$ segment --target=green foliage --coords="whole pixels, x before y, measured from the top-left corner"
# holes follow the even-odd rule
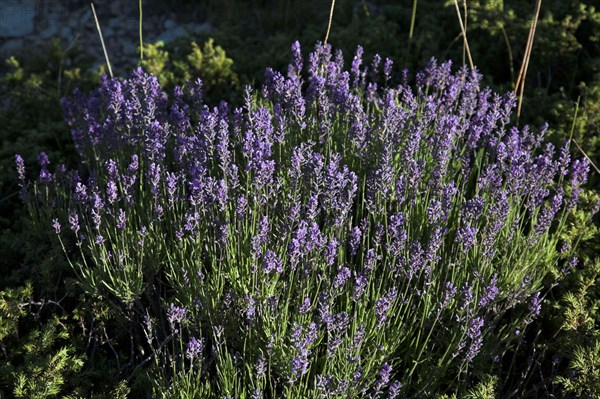
[[[576,346],[572,353],[572,361],[569,367],[571,373],[571,377],[566,377],[560,376],[556,378],[556,382],[561,385],[567,393],[573,394],[579,398],[596,398],[600,396],[600,337],[596,337],[596,341],[592,345],[582,346]]]
[[[99,79],[96,73],[85,71],[90,62],[75,51],[65,49],[57,40],[51,44],[19,59],[12,57],[6,60],[6,70],[0,77],[0,90],[3,94],[0,111],[0,190],[0,290],[10,284],[14,287],[21,285],[25,278],[33,277],[33,286],[52,287],[56,285],[56,276],[60,274],[61,261],[51,254],[47,256],[48,243],[38,237],[34,239],[28,225],[19,219],[22,207],[18,195],[17,177],[14,168],[14,154],[19,153],[34,159],[43,148],[57,162],[70,163],[75,154],[63,116],[60,104],[61,97],[72,91],[75,86],[85,89],[90,87]]]
[[[239,81],[237,74],[233,69],[233,60],[227,56],[222,47],[214,44],[214,40],[210,37],[201,47],[194,40],[186,46],[181,46],[186,50],[167,50],[163,42],[158,42],[154,44],[148,43],[144,44],[144,60],[140,63],[144,69],[156,76],[163,87],[171,88],[176,85],[183,85],[198,78],[202,80],[204,93],[209,100],[220,99],[231,94],[232,90],[238,87]]]
[[[38,307],[43,305],[31,302],[32,290],[31,285],[16,289],[12,289],[0,293],[0,345],[3,349],[0,360],[0,393],[5,389],[17,398],[46,398],[55,397],[62,392],[68,379],[73,377],[83,366],[84,358],[76,352],[75,348],[71,342],[73,331],[64,323],[66,318],[55,316],[41,325],[39,329],[35,329],[24,336],[19,336],[19,328],[23,328],[22,324],[29,316],[27,309]]]
[[[484,379],[480,382],[472,389],[468,391],[464,398],[465,399],[493,399],[497,397],[497,388],[499,384],[499,377],[491,375],[486,375]]]

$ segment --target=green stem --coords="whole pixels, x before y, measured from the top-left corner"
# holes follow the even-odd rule
[[[140,49],[140,60],[143,61],[143,50],[144,52],[143,44],[142,25],[142,19],[143,15],[142,8],[142,0],[139,0],[139,29]]]
[[[416,18],[417,2],[417,0],[414,0],[413,2],[413,6],[412,11],[410,28],[409,33],[409,44],[412,40],[414,31],[414,27]]]

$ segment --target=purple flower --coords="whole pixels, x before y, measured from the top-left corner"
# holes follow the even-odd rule
[[[338,247],[339,243],[338,242],[335,238],[331,238],[325,249],[326,266],[331,267],[334,265]]]
[[[327,352],[326,350],[327,359],[333,357],[337,351],[337,350],[343,341],[343,336],[348,328],[350,321],[348,314],[345,312],[333,315],[327,324],[327,329],[329,333],[329,336],[327,344]]]
[[[155,163],[151,163],[148,171],[147,176],[149,180],[151,193],[154,198],[158,198],[160,191],[160,186],[159,186],[161,179],[161,168],[160,164]]]
[[[349,242],[350,246],[350,251],[352,256],[356,255],[358,247],[359,247],[362,233],[360,228],[357,226],[352,229],[352,230],[350,234]]]
[[[180,323],[185,320],[186,316],[187,316],[188,310],[185,306],[178,306],[172,303],[167,310],[167,319],[171,325],[175,325],[176,323]]]
[[[466,311],[469,315],[472,311],[471,306],[474,302],[473,288],[469,282],[466,282],[463,286],[461,290],[461,298],[460,311]],[[461,317],[457,315],[457,320],[461,320]]]
[[[479,306],[485,306],[494,300],[500,291],[497,287],[497,277],[498,277],[497,273],[494,273],[488,285],[486,286],[479,302]]]
[[[561,148],[560,153],[558,164],[559,166],[559,172],[561,176],[565,176],[567,175],[571,157],[570,156],[569,150],[570,144],[570,140],[567,140]]]
[[[470,363],[479,352],[483,344],[483,339],[481,331],[484,325],[484,321],[481,317],[477,317],[470,320],[468,326],[466,334],[469,339],[471,340],[471,344],[465,356],[466,361]]]
[[[391,377],[392,369],[393,371],[392,366],[387,363],[384,363],[381,368],[377,379],[375,383],[374,388],[376,392],[381,392],[381,391],[389,382]]]
[[[357,329],[357,330],[353,338],[352,344],[349,347],[350,350],[354,350],[359,349],[362,344],[363,344],[365,335],[365,330],[364,326],[360,325]]]
[[[39,163],[42,168],[47,167],[50,163],[50,162],[46,153],[44,152],[40,152],[37,158],[38,163]]]
[[[292,55],[292,62],[288,69],[288,75],[291,76],[296,75],[300,75],[302,70],[303,64],[303,57],[302,57],[300,44],[297,40],[291,45]]]
[[[543,301],[540,297],[540,292],[538,291],[530,298],[529,305],[530,316],[537,316],[540,314],[541,310],[541,302]]]
[[[559,211],[563,201],[563,190],[561,187],[553,197],[549,204],[541,211],[534,229],[535,235],[539,236],[545,232],[550,227],[553,220],[555,216]]]
[[[365,290],[368,283],[368,279],[362,274],[359,274],[355,276],[355,281],[353,289],[353,301],[358,302],[361,298]]]
[[[310,297],[305,297],[303,302],[300,306],[299,309],[299,313],[305,315],[303,314],[307,314],[310,310],[311,306],[311,301]]]
[[[467,201],[463,206],[461,214],[461,218],[469,223],[476,222],[481,215],[484,208],[485,202],[484,198],[480,197],[476,197]]]
[[[449,281],[450,282],[446,282],[445,287],[444,294],[439,306],[437,313],[439,317],[440,312],[444,309],[449,306],[451,302],[455,297],[457,293],[457,289],[453,282]]]
[[[52,221],[52,225],[55,230],[56,234],[60,234],[61,230],[61,226],[57,218],[54,218]]]
[[[39,180],[41,184],[45,185],[49,185],[53,180],[53,176],[48,170],[46,165],[43,165],[40,171]]]
[[[340,268],[333,282],[333,288],[337,290],[343,287],[348,279],[351,277],[351,273],[350,269],[346,267],[341,267],[343,268]]]
[[[272,250],[267,250],[263,258],[263,265],[262,269],[267,274],[274,270],[278,273],[283,273],[283,260],[277,257],[277,256]]]
[[[117,191],[117,187],[116,183],[112,180],[109,180],[107,184],[106,190],[106,194],[107,200],[110,204],[114,204],[117,200],[118,196]]]
[[[259,355],[259,356],[256,360],[254,367],[256,378],[260,378],[265,375],[267,366],[267,363],[265,359],[262,355]]]
[[[18,175],[19,179],[21,181],[21,185],[25,180],[25,166],[23,158],[19,155],[17,155],[19,154],[15,155],[15,161]]]
[[[110,159],[105,163],[108,176],[112,179],[116,180],[119,176],[117,164],[114,160]]]
[[[186,356],[192,361],[200,355],[201,355],[204,349],[204,340],[203,338],[197,339],[195,337],[191,337],[186,346]]]
[[[353,59],[351,66],[351,73],[354,78],[353,86],[358,87],[360,82],[363,78],[363,73],[359,70],[362,63],[362,59],[364,51],[361,46],[357,46],[356,52]]]
[[[386,83],[388,82],[391,76],[391,75],[393,63],[392,59],[386,58],[383,70],[384,76]]]
[[[441,203],[442,201],[441,207],[443,216],[442,217],[442,221],[446,221],[449,215],[452,210],[453,204],[453,199],[458,191],[452,182],[451,183],[443,187],[442,192],[442,198]]]
[[[377,320],[377,327],[380,327],[386,321],[387,317],[387,313],[394,303],[396,299],[397,294],[395,286],[389,292],[377,300],[375,308],[375,312]]]
[[[268,239],[268,236],[270,231],[269,222],[269,217],[265,215],[261,217],[259,222],[257,235],[252,238],[252,247],[253,253],[259,256],[262,254],[262,245],[266,243]]]
[[[400,382],[396,381],[389,386],[388,395],[388,399],[393,399],[397,398],[400,393],[400,392],[402,385]]]
[[[78,214],[74,211],[72,211],[69,216],[69,221],[70,229],[77,235],[80,229],[79,220]]]
[[[315,323],[311,323],[308,327],[305,334],[303,333],[303,329],[301,325],[295,323],[292,329],[291,342],[297,354],[291,359],[291,374],[290,381],[295,381],[308,371],[310,350],[309,347],[313,344],[317,337],[317,327]]]
[[[476,236],[478,232],[478,228],[470,227],[466,226],[458,229],[456,237],[456,243],[461,245],[462,249],[464,253],[468,252],[475,244]]]
[[[241,195],[240,195],[237,200],[236,207],[236,216],[239,221],[243,221],[244,220],[247,207],[247,200],[245,196]]]
[[[309,363],[308,359],[308,355],[307,351],[302,351],[301,353],[292,359],[291,364],[291,381],[295,381],[307,372]]]
[[[579,263],[579,258],[575,257],[572,257],[567,263],[563,269],[561,269],[562,273],[566,275],[567,274],[568,274],[577,267],[578,261]]]
[[[254,299],[250,296],[246,294],[245,293],[244,297],[246,304],[244,313],[247,320],[251,321],[254,320],[256,312],[256,307]]]
[[[73,195],[73,199],[78,203],[82,203],[86,201],[87,201],[88,197],[87,191],[87,187],[83,184],[81,182],[77,182],[75,187],[75,191]]]
[[[429,221],[431,224],[435,224],[441,219],[442,215],[442,203],[436,199],[432,199],[427,209],[427,213]]]
[[[120,208],[118,214],[117,224],[116,225],[119,230],[121,230],[125,228],[126,224],[126,215],[123,209]]]

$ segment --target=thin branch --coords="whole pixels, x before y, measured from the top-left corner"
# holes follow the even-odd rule
[[[110,77],[112,78],[113,76],[111,65],[109,59],[105,45],[102,34],[100,26],[95,9],[94,4],[90,3],[95,20],[97,29],[98,31],[102,46],[104,54],[107,64],[109,72]]]
[[[324,44],[327,44],[328,39],[332,22],[333,15],[335,3],[335,0],[332,0],[330,14],[329,19],[328,26],[324,42]]]

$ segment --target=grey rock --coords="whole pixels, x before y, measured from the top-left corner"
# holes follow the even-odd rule
[[[77,27],[78,26],[82,26],[88,23],[92,22],[93,16],[90,7],[84,7],[77,11],[82,13],[80,18],[74,18],[73,21],[75,25],[73,26]]]
[[[213,30],[213,26],[209,23],[207,22],[203,22],[205,23],[194,23],[189,25],[190,30],[198,34],[207,33],[211,32]]]
[[[40,32],[39,31],[39,36],[43,39],[47,40],[58,35],[59,32],[57,24],[55,21],[50,21],[47,27]]]
[[[72,40],[73,38],[71,28],[68,26],[64,26],[61,30],[60,35],[61,37],[66,39],[68,40]]]
[[[11,39],[6,41],[0,48],[0,58],[5,59],[9,57],[17,52],[23,48],[24,43],[24,39],[18,38],[16,39]]]
[[[170,30],[175,29],[176,25],[177,25],[176,22],[171,19],[166,19],[163,25],[166,30]]]
[[[130,41],[126,40],[121,42],[122,50],[125,55],[131,55],[136,54],[137,50],[137,45],[133,43]]]
[[[167,43],[171,42],[177,38],[182,37],[188,36],[188,32],[185,28],[181,26],[178,26],[173,29],[164,32],[157,37],[156,41],[164,41],[162,42]]]
[[[0,36],[5,37],[19,37],[27,35],[33,32],[34,28],[34,21],[36,14],[36,4],[35,0],[19,0],[15,1],[0,1]]]
[[[114,34],[113,30],[110,26],[104,27],[101,26],[101,31],[105,42],[105,44],[108,38],[112,38]]]

